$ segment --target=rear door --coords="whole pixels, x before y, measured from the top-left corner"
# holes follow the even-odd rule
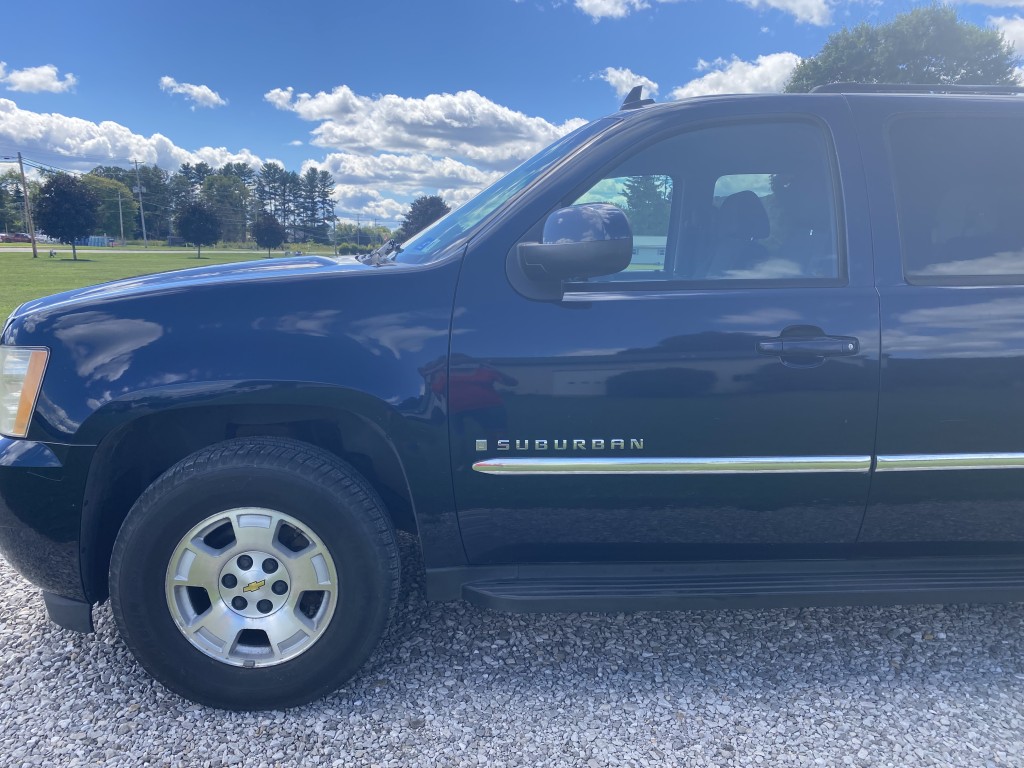
[[[1024,543],[1024,139],[1024,102],[1018,97],[872,98],[851,98],[862,127],[869,164],[882,321],[882,359],[877,471],[862,538],[865,543],[893,543],[922,552],[1011,552]]]
[[[618,140],[607,140],[523,216],[472,244],[463,268],[454,315],[449,383],[455,488],[464,542],[472,562],[816,556],[843,551],[856,540],[867,499],[877,403],[878,315],[867,242],[865,200],[855,144],[842,99],[801,100],[821,107],[815,114],[793,114],[787,101],[769,115],[732,102],[677,113],[676,121],[635,119]],[[534,301],[512,287],[506,257],[518,241],[536,240],[546,211],[585,201],[611,202],[626,210],[634,228],[634,258],[629,270],[607,278],[569,284],[561,301]],[[593,459],[582,472],[574,460]]]

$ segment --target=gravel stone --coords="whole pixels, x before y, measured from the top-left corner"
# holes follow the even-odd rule
[[[405,573],[396,620],[373,658],[346,687],[320,702],[283,712],[229,713],[198,706],[164,690],[135,663],[117,635],[108,606],[96,609],[97,634],[82,637],[49,623],[39,593],[0,558],[0,752],[3,766],[159,766],[169,768],[328,766],[430,767],[437,766],[700,766],[827,766],[999,768],[1024,762],[1024,604],[742,610],[665,613],[516,615],[485,611],[463,603],[427,603],[423,598],[422,567],[411,538],[401,537]]]

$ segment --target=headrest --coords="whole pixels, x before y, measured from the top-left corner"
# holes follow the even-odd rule
[[[727,236],[747,240],[757,240],[765,238],[770,234],[770,222],[763,204],[758,196],[753,191],[745,190],[728,196],[722,203],[720,210],[720,232]]]

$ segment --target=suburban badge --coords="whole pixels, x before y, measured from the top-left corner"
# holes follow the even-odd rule
[[[503,452],[524,451],[597,451],[644,450],[644,438],[593,438],[585,439],[577,438],[575,439],[499,439],[494,442],[494,450]],[[477,452],[485,452],[490,450],[490,441],[483,439],[475,439],[475,448]]]

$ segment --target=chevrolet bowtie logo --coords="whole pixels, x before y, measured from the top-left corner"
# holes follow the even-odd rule
[[[254,592],[264,587],[266,583],[266,580],[261,580],[252,582],[243,587],[243,592]]]

